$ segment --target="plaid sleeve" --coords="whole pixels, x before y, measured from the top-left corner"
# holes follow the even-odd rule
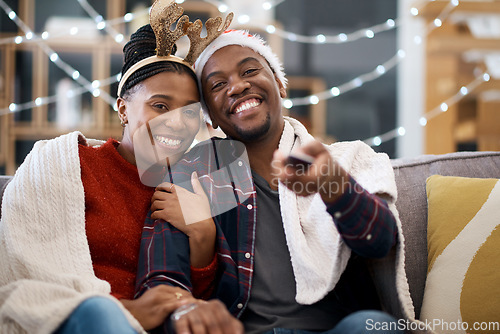
[[[332,216],[339,232],[343,238],[344,242],[356,253],[364,257],[377,258],[384,257],[395,244],[397,237],[397,228],[396,221],[386,202],[376,195],[369,193],[362,187],[351,177],[350,177],[348,190],[335,201],[327,206],[327,210]]]
[[[136,279],[136,291],[135,298],[139,297],[147,290],[157,285],[164,284],[180,287],[192,292],[192,288],[190,276],[191,269],[190,264],[189,241],[187,236],[182,232],[163,220],[159,219],[154,220],[150,218],[149,212],[143,228],[138,266],[138,271]]]

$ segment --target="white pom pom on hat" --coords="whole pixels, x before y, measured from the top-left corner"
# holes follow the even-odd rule
[[[259,54],[266,59],[272,69],[276,74],[285,89],[287,85],[287,80],[284,71],[283,66],[278,57],[271,49],[269,45],[258,35],[251,35],[248,31],[240,30],[227,30],[213,41],[201,54],[196,61],[194,66],[201,88],[201,76],[204,67],[212,55],[218,50],[226,46],[233,45],[237,45],[247,47]],[[206,112],[206,106],[202,97],[202,105],[205,112],[205,119],[210,122],[210,121]]]

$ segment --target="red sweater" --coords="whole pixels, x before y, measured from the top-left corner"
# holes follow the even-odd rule
[[[119,144],[116,140],[110,139],[100,147],[95,148],[79,145],[79,152],[81,167],[81,174],[85,195],[86,232],[95,275],[99,278],[109,282],[111,286],[111,294],[119,299],[133,299],[139,251],[143,224],[150,206],[150,201],[154,192],[154,188],[143,185],[140,180],[136,166],[129,163],[118,153],[117,148]],[[198,296],[206,294],[215,276],[216,260],[206,268],[196,269],[192,268],[193,295]]]

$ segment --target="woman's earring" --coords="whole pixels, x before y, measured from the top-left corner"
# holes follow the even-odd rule
[[[128,122],[127,120],[125,121],[124,122],[121,118],[120,121],[122,127],[123,127],[127,126],[125,125],[129,123]]]

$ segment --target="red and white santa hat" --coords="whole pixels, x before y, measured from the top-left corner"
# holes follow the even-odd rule
[[[203,69],[210,57],[218,50],[226,46],[233,45],[238,45],[250,48],[265,58],[283,85],[286,89],[287,81],[284,71],[283,66],[278,57],[271,49],[269,45],[258,35],[251,35],[248,31],[240,30],[227,30],[206,47],[204,51],[200,55],[196,61],[194,67],[199,81],[200,80]]]

